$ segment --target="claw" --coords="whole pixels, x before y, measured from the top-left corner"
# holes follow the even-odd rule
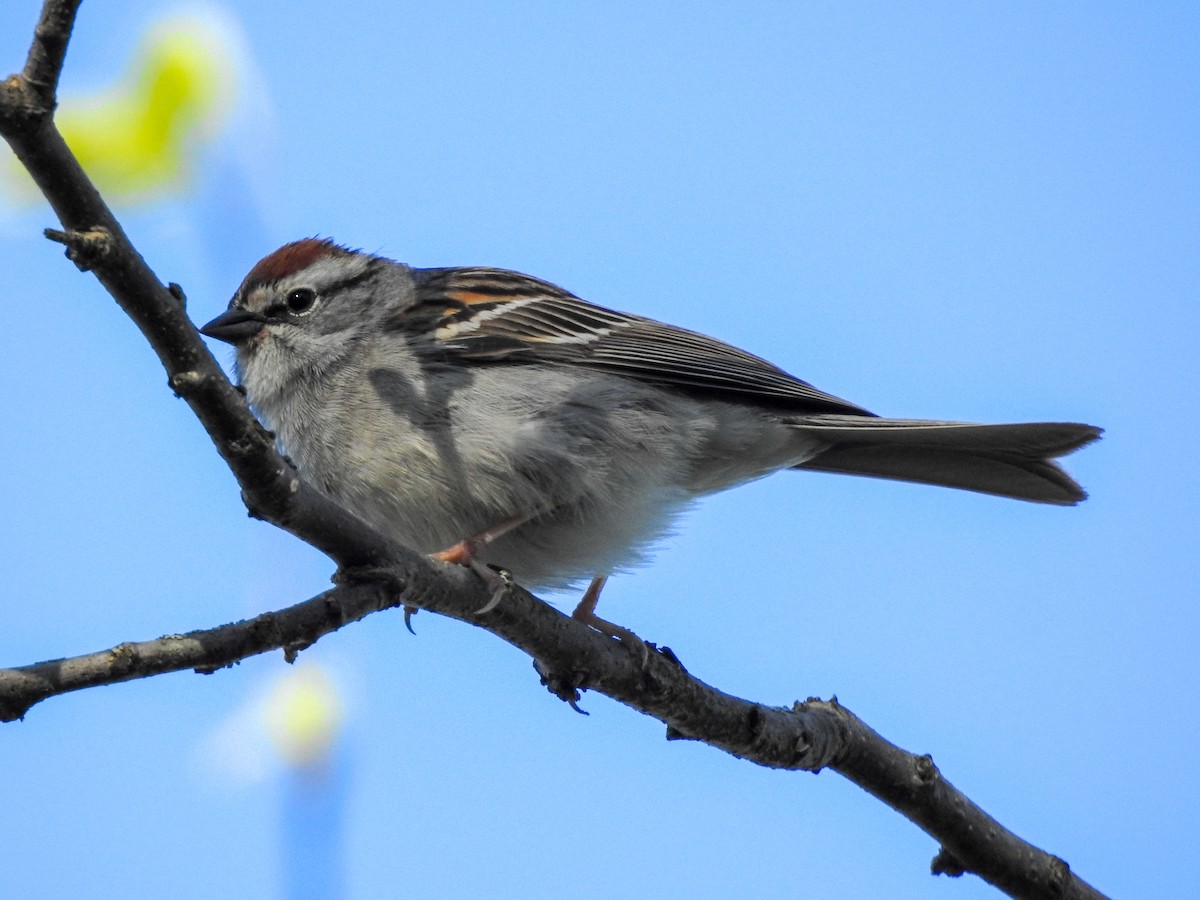
[[[488,603],[477,611],[476,615],[482,615],[490,612],[498,606],[507,594],[513,583],[511,573],[503,569],[494,569],[477,563],[471,566],[492,589],[492,593]]]
[[[514,516],[495,525],[444,550],[431,554],[432,558],[450,564],[462,565],[473,570],[491,590],[489,601],[475,613],[481,615],[492,611],[498,606],[508,592],[514,582],[511,574],[505,570],[489,567],[477,559],[477,553],[490,542],[526,522],[529,517],[521,516]]]
[[[590,713],[580,707],[575,699],[570,699],[566,701],[570,707],[572,709],[577,713],[589,717]]]

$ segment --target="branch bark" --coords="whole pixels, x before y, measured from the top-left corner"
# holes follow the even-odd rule
[[[660,648],[643,667],[640,657],[516,587],[494,611],[480,616],[488,592],[468,570],[438,563],[386,539],[300,479],[208,351],[185,312],[180,291],[162,284],[130,242],[53,124],[55,93],[80,0],[46,0],[24,70],[0,83],[0,130],[52,206],[65,230],[46,233],[67,246],[67,256],[97,278],[140,329],[166,369],[170,387],[188,403],[238,481],[251,514],[275,524],[325,552],[338,564],[337,587],[293,607],[217,628],[120,645],[107,651],[0,671],[0,721],[20,720],[37,702],[71,691],[189,669],[207,674],[255,654],[282,648],[288,661],[325,634],[391,606],[425,609],[486,629],[531,656],[544,685],[574,707],[583,690],[598,691],[667,724],[667,738],[698,740],[755,763],[773,768],[816,771],[829,767],[911,819],[942,845],[931,871],[955,876],[971,871],[1016,898],[1093,898],[1103,896],[1071,872],[1067,864],[1018,838],[947,782],[928,756],[916,756],[890,744],[837,702],[812,699],[781,709],[730,696],[689,675],[668,648]]]

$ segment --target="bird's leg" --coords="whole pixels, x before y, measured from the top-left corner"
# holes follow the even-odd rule
[[[478,552],[493,541],[529,520],[530,516],[518,515],[504,520],[448,548],[431,554],[434,559],[451,564],[456,564],[468,567],[478,575],[492,591],[491,598],[485,606],[478,610],[476,614],[484,614],[491,611],[500,603],[512,582],[511,576],[506,572],[493,570],[477,559]]]
[[[612,638],[617,639],[632,651],[641,652],[643,669],[648,664],[650,650],[648,644],[631,631],[597,616],[595,610],[608,575],[593,578],[576,608],[572,614],[573,618]]]

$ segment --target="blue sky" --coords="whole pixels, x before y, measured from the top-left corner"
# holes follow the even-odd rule
[[[1105,441],[1068,460],[1093,497],[1077,509],[1048,508],[930,488],[805,473],[785,473],[702,502],[646,569],[610,582],[602,613],[675,651],[696,676],[738,695],[777,705],[830,693],[907,750],[930,753],[949,779],[1021,836],[1061,856],[1100,889],[1117,896],[1184,896],[1198,891],[1200,830],[1196,674],[1200,404],[1196,395],[1200,256],[1200,13],[1193,4],[587,4],[291,0],[224,7],[246,35],[236,121],[202,157],[193,191],[166,204],[118,211],[153,268],[185,287],[197,323],[216,315],[252,262],[284,241],[317,233],[418,265],[486,264],[530,271],[596,302],[712,333],[880,414],[987,421],[1071,419],[1105,426]],[[325,639],[301,658],[337,683],[347,714],[334,765],[337,880],[348,899],[406,896],[995,897],[979,880],[931,879],[932,839],[837,776],[771,773],[702,746],[663,740],[663,726],[593,694],[578,717],[539,687],[528,660],[484,632],[422,614],[411,637],[397,615],[382,615]],[[320,555],[246,517],[234,483],[139,335],[100,289],[39,236],[49,210],[0,206],[0,421],[4,422],[0,664],[13,665],[226,622],[319,593],[332,569]],[[252,721],[285,665],[275,654],[208,677],[182,674],[51,700],[3,730],[0,897],[120,896],[283,897],[285,837],[295,825],[288,778]],[[175,6],[118,1],[84,4],[63,87],[82,94],[119,79],[144,29]],[[38,4],[7,3],[0,52],[6,72],[19,68]]]

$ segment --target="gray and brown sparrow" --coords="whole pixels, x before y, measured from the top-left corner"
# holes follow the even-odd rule
[[[977,424],[883,418],[815,388],[756,356],[700,334],[590,304],[556,286],[516,272],[485,268],[415,268],[314,238],[287,244],[253,266],[225,311],[201,331],[237,347],[237,369],[250,402],[305,479],[395,541],[496,578],[487,564],[502,567],[528,588],[559,588],[592,579],[575,616],[611,635],[632,636],[594,614],[605,577],[636,565],[694,499],[782,469],[807,469],[927,483],[1049,504],[1072,505],[1087,496],[1054,460],[1098,438],[1101,429],[1078,423]]]

